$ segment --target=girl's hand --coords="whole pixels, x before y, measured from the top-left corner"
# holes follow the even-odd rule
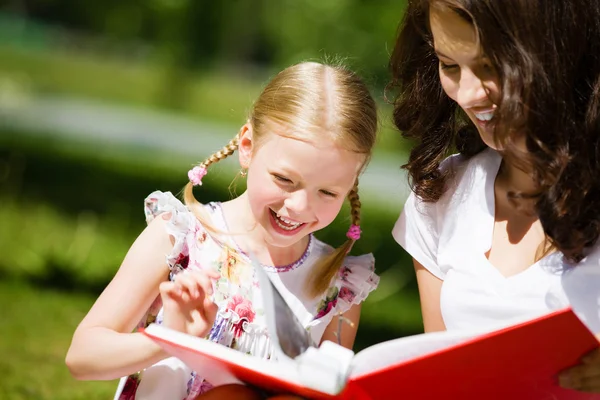
[[[580,391],[594,393],[600,393],[600,349],[596,349],[583,357],[580,364],[570,368],[560,373],[559,378],[559,383],[563,388],[579,390]]]
[[[160,294],[163,304],[163,324],[169,328],[192,335],[202,337],[208,334],[214,322],[218,308],[211,298],[213,293],[212,280],[221,277],[217,271],[189,270],[176,275],[174,281],[162,282],[159,288]]]

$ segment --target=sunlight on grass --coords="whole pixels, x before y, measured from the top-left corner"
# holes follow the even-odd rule
[[[3,256],[0,267],[5,269],[4,273],[14,277],[25,278],[50,279],[49,274],[63,273],[71,275],[76,282],[84,283],[106,282],[119,266],[126,251],[130,238],[116,228],[116,224],[108,219],[100,219],[93,213],[81,213],[74,219],[64,215],[55,209],[43,204],[31,205],[15,202],[3,197],[3,207],[0,207],[0,252]],[[48,271],[49,263],[60,271]]]
[[[46,399],[51,400],[66,399],[112,399],[116,386],[116,382],[79,382],[72,378],[63,362],[74,330],[94,300],[89,296],[69,294],[35,288],[15,281],[0,281],[0,303],[11,306],[4,308],[0,324],[0,376],[0,398],[5,400]]]

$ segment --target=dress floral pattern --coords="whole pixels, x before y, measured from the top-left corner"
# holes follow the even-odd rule
[[[166,232],[176,240],[173,249],[166,257],[166,262],[170,269],[170,279],[183,271],[193,268],[216,269],[221,275],[215,284],[214,299],[219,308],[215,322],[206,339],[232,348],[251,355],[268,359],[272,357],[272,347],[267,333],[259,287],[250,259],[238,249],[233,241],[214,237],[205,230],[195,216],[178,200],[170,193],[157,191],[146,197],[144,209],[148,223],[160,214],[171,213]],[[304,299],[297,295],[299,287],[292,287],[309,275],[312,265],[331,248],[312,237],[306,251],[297,267],[281,270],[267,270],[273,279],[281,282],[280,292],[309,331],[315,341],[319,342],[325,327],[334,316],[363,301],[371,290],[376,288],[379,278],[374,272],[374,260],[371,254],[347,258],[337,277],[321,299]],[[181,389],[186,395],[180,400],[190,400],[211,389],[213,385],[191,370],[186,378],[187,386]],[[134,400],[139,387],[144,384],[144,370],[128,377],[122,378],[121,391],[116,394],[115,400]],[[158,297],[137,326],[144,327],[151,323],[162,323],[162,305]],[[217,228],[227,232],[227,227],[218,203],[211,203],[205,206]]]

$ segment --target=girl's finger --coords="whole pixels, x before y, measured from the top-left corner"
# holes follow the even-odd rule
[[[189,276],[196,281],[198,287],[205,293],[210,296],[213,292],[213,287],[211,278],[203,271],[193,271]]]
[[[221,277],[221,273],[218,271],[214,269],[206,269],[202,270],[212,279],[215,280],[220,278]]]
[[[179,293],[180,289],[179,288],[174,282],[166,281],[167,282],[162,282],[159,286],[159,292],[161,296],[174,297],[179,297]]]
[[[191,273],[184,274],[178,274],[175,279],[175,283],[180,286],[184,293],[188,293],[191,298],[197,298],[201,296],[200,290],[197,283],[197,278]]]
[[[213,302],[211,298],[207,296],[204,301],[204,315],[206,320],[209,324],[213,324],[216,318],[216,317],[218,310],[218,306]]]

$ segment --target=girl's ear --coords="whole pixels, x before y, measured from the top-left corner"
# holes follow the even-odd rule
[[[246,169],[248,168],[252,157],[253,147],[253,132],[252,127],[250,123],[246,123],[241,129],[239,134],[238,151],[239,160],[241,168]]]

